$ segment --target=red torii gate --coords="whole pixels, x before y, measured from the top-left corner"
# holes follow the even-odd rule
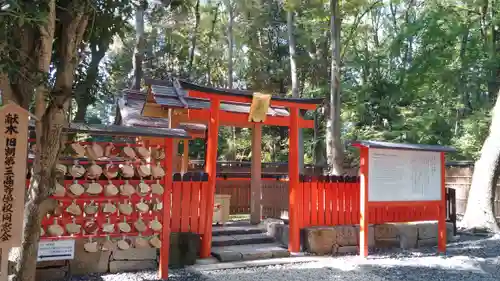
[[[296,194],[299,184],[299,129],[304,128],[314,128],[314,121],[304,119],[300,111],[315,110],[324,99],[308,99],[275,97],[271,99],[267,117],[264,122],[258,123],[248,121],[248,116],[253,97],[253,92],[249,91],[222,89],[197,85],[183,80],[174,81],[175,86],[168,89],[162,84],[149,80],[149,88],[147,100],[144,106],[143,115],[154,117],[168,117],[172,128],[177,128],[182,122],[186,123],[190,122],[207,125],[207,145],[205,170],[209,176],[209,190],[208,194],[212,194],[207,205],[206,214],[212,217],[215,191],[217,151],[218,143],[218,131],[220,126],[229,126],[253,128],[252,145],[252,185],[251,208],[253,216],[258,215],[259,221],[261,217],[260,203],[261,195],[261,158],[261,126],[265,125],[289,127],[289,147],[298,149],[289,149],[289,220],[290,226],[289,249],[292,253],[300,251],[300,235],[298,228],[294,227],[297,222],[297,210],[295,210]],[[212,225],[207,223],[199,254],[202,258],[210,256],[212,236]]]

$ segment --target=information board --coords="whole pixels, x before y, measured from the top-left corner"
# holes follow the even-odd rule
[[[440,152],[401,150],[369,148],[368,177],[368,201],[372,202],[391,201],[429,201],[441,199],[441,161]]]
[[[69,260],[74,258],[75,240],[60,240],[56,241],[40,241],[39,243],[38,256],[37,261],[44,261],[65,260]]]

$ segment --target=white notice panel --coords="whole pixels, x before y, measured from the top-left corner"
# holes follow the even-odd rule
[[[75,244],[75,240],[60,240],[56,241],[39,241],[38,257],[37,261],[44,261],[65,260],[70,260],[74,258]]]
[[[368,196],[368,201],[372,202],[389,201],[428,201],[441,199],[441,165],[440,152],[400,150],[369,148],[369,155]]]

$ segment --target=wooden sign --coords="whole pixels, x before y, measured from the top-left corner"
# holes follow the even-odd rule
[[[270,104],[271,99],[271,95],[269,95],[258,93],[254,93],[253,96],[252,103],[250,109],[248,122],[263,122],[266,120],[267,114]]]
[[[28,130],[29,113],[18,105],[12,103],[8,103],[0,108],[0,132],[2,137],[0,139],[0,239],[0,248],[5,249],[13,247],[21,246],[22,228],[24,213],[24,204],[26,177]]]

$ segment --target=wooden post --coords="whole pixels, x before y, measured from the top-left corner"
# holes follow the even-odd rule
[[[441,159],[440,163],[441,167],[441,202],[439,208],[438,231],[438,251],[442,253],[446,252],[447,235],[446,216],[446,187],[445,183],[446,171],[445,164],[446,162],[445,157],[445,153],[441,151],[440,155]]]
[[[258,123],[254,123],[252,131],[252,151],[251,174],[251,199],[250,210],[251,208],[250,222],[253,224],[257,224],[261,222],[262,214],[262,207],[261,202],[262,196],[261,173],[261,154],[262,132],[262,125]]]
[[[206,220],[204,235],[202,238],[200,253],[200,258],[206,258],[210,256],[212,235],[212,222],[214,209],[214,202],[216,178],[216,165],[217,157],[218,139],[219,119],[220,99],[212,99],[210,107],[210,118],[208,126],[206,160],[205,170],[209,177],[208,184],[208,190],[207,192],[208,196],[206,214],[206,218],[201,218]]]
[[[172,179],[173,170],[172,169],[173,158],[171,152],[173,151],[172,147],[173,141],[171,138],[165,138],[164,144],[165,146],[165,152],[164,166],[165,172],[164,183],[163,206],[163,224],[161,242],[162,240],[162,246],[160,250],[160,256],[159,277],[162,279],[167,279],[168,277],[169,256],[170,238],[170,225],[171,215],[170,217],[171,207]]]
[[[1,248],[0,251],[1,254],[0,281],[5,281],[9,280],[8,276],[8,266],[9,258],[8,260],[9,254],[9,248]]]
[[[189,166],[188,168],[189,162],[189,140],[184,140],[183,143],[183,154],[181,172],[182,174],[187,173]]]
[[[360,171],[361,175],[360,184],[360,239],[359,246],[360,256],[367,257],[368,253],[368,234],[369,228],[368,213],[368,191],[369,155],[369,149],[365,147],[360,147]]]
[[[292,252],[300,252],[300,233],[297,210],[297,193],[299,186],[299,154],[298,150],[299,132],[299,108],[290,108],[290,116],[289,139],[289,211],[289,251]]]

